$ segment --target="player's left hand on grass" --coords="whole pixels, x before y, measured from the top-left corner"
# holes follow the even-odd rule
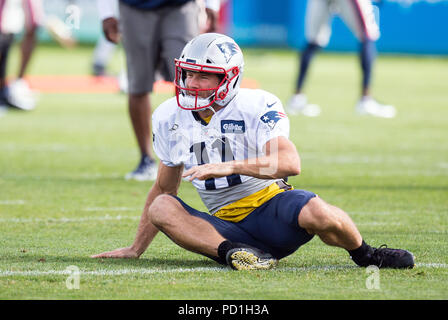
[[[206,180],[212,178],[217,178],[227,176],[233,174],[233,169],[229,161],[224,163],[214,164],[206,164],[198,166],[193,167],[188,170],[184,171],[182,177],[184,178],[188,177],[189,181],[193,181],[195,179],[202,180]]]
[[[124,247],[126,248],[121,248],[106,252],[100,253],[101,254],[92,255],[91,258],[139,258],[139,256],[135,250],[134,250],[130,247]]]

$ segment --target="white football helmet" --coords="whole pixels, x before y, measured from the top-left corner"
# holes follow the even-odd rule
[[[235,96],[239,90],[242,79],[244,61],[242,51],[233,39],[225,35],[216,33],[206,33],[193,38],[184,48],[179,59],[175,60],[175,82],[177,102],[179,107],[186,110],[198,110],[211,107],[214,103],[220,106],[226,106]],[[190,71],[212,73],[219,75],[222,79],[217,87],[204,89],[190,89],[185,86],[186,71]],[[208,98],[202,98],[199,95],[201,91],[214,91]]]

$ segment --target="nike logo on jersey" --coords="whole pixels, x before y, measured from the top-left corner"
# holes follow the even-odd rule
[[[278,111],[270,111],[261,116],[260,120],[268,125],[271,130],[274,129],[274,128],[278,121],[284,118],[287,118],[286,114]]]
[[[276,100],[275,102],[271,104],[267,104],[267,108],[270,108],[278,102]]]
[[[235,120],[221,120],[221,132],[224,133],[228,133],[241,134],[245,132],[245,124],[244,120],[239,120],[241,121]]]

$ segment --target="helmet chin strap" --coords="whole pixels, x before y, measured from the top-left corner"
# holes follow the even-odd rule
[[[212,99],[215,95],[215,93],[212,93],[211,95],[205,98],[201,98],[208,101],[209,104],[213,99]],[[213,108],[213,103],[208,107],[205,109],[210,109],[215,113],[214,109]]]
[[[215,116],[216,114],[216,112],[214,108],[214,104],[212,104],[212,105],[204,109],[208,109],[212,111]]]

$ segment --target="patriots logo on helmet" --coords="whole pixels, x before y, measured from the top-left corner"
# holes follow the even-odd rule
[[[229,42],[224,42],[226,43],[217,44],[218,48],[220,49],[223,54],[226,60],[227,64],[233,56],[238,52],[237,46],[233,43]]]
[[[274,128],[278,121],[284,118],[287,118],[287,115],[284,113],[277,111],[270,111],[261,116],[260,120],[268,125],[271,130]]]

